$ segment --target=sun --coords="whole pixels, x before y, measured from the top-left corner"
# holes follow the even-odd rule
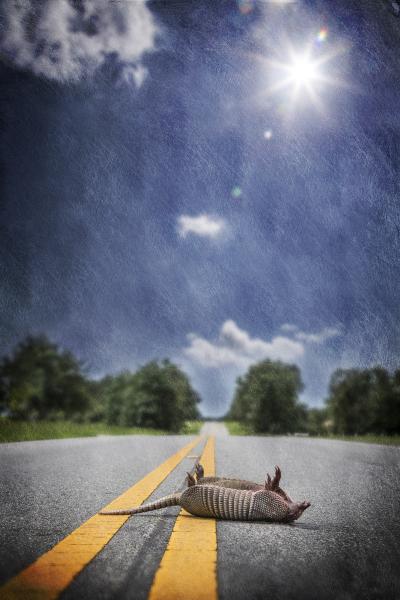
[[[293,109],[301,103],[306,104],[311,104],[324,114],[323,97],[328,86],[340,86],[345,84],[333,75],[331,61],[343,51],[336,49],[330,52],[324,51],[321,47],[314,44],[310,44],[304,47],[296,49],[289,45],[286,47],[286,51],[281,53],[287,58],[283,61],[264,58],[264,70],[268,82],[263,94],[268,95],[280,93],[282,102],[288,105],[289,109]]]
[[[330,81],[324,67],[328,59],[319,57],[317,58],[313,57],[311,49],[301,52],[290,49],[287,61],[282,63],[275,62],[270,64],[273,83],[268,92],[271,93],[279,91],[285,91],[292,105],[298,104],[300,100],[309,99],[316,105],[321,108],[320,98],[318,94],[324,84]]]
[[[301,58],[293,59],[293,63],[288,65],[288,72],[294,84],[300,86],[304,85],[305,86],[309,85],[313,81],[318,79],[318,72],[316,64],[314,63],[306,57],[299,57]]]

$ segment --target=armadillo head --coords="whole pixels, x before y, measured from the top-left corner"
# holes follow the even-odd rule
[[[296,503],[294,502],[287,502],[282,496],[275,492],[268,490],[262,490],[254,493],[253,513],[253,518],[263,520],[279,522],[291,522],[299,518],[306,509],[310,506],[309,502]]]
[[[304,502],[298,503],[292,502],[288,504],[289,508],[289,511],[287,521],[291,522],[298,519],[303,513],[311,504],[307,501],[302,501]]]

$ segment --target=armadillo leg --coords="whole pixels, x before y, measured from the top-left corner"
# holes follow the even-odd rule
[[[272,481],[272,489],[276,489],[279,485],[279,484],[281,477],[281,471],[278,465],[275,468],[275,475]]]
[[[203,466],[199,463],[198,462],[195,466],[195,470],[197,479],[198,480],[204,477],[204,470]]]
[[[188,487],[194,486],[196,484],[196,480],[195,479],[191,473],[187,472],[187,483]]]

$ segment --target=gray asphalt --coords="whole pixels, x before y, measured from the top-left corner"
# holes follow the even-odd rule
[[[296,500],[309,499],[313,505],[295,525],[275,525],[263,523],[218,522],[218,586],[220,599],[317,599],[400,598],[400,460],[400,448],[345,442],[281,437],[230,437],[218,426],[210,424],[207,430],[217,435],[216,450],[217,473],[262,481],[267,471],[279,463],[283,472],[282,486]],[[0,584],[19,571],[193,438],[189,436],[127,436],[6,444],[0,445]],[[98,598],[146,599],[154,575],[169,538],[178,509],[168,508],[162,511],[134,516],[79,576],[63,595],[63,599]],[[187,458],[153,494],[154,499],[183,487],[185,472],[194,465],[194,458]]]

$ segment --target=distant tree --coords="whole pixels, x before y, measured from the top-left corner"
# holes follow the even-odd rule
[[[298,395],[303,389],[300,371],[297,366],[266,360],[255,365],[251,366],[245,376],[238,378],[234,397],[229,417],[243,422],[251,426],[256,432],[283,433],[293,432],[305,427],[306,413],[304,406],[298,404]]]
[[[192,419],[198,416],[197,404],[200,399],[191,386],[187,377],[179,368],[168,360],[164,360],[161,364],[153,361],[141,368],[134,376],[137,393],[138,425],[149,426],[175,431],[179,431],[187,419]]]
[[[166,359],[160,363],[154,361],[150,362],[133,374],[129,373],[123,373],[114,377],[107,377],[102,383],[106,407],[105,411],[107,422],[128,426],[150,427],[175,431],[179,431],[186,420],[198,418],[197,404],[201,399],[192,387],[186,375],[175,365]]]
[[[380,367],[375,367],[372,371],[374,379],[374,392],[377,396],[376,401],[376,415],[374,432],[392,435],[400,432],[400,370],[395,371],[392,376],[384,369]]]
[[[307,412],[307,424],[306,431],[311,435],[319,435],[327,433],[328,429],[327,425],[328,417],[328,412],[326,408],[310,408]]]
[[[309,410],[306,404],[300,403],[296,403],[296,421],[295,432],[308,432]]]
[[[376,417],[376,398],[372,391],[370,372],[356,369],[343,370],[339,369],[332,375],[329,388],[329,397],[327,403],[333,419],[334,431],[343,434],[362,434],[372,431]]]
[[[88,380],[87,383],[89,394],[91,398],[90,405],[85,414],[85,420],[92,422],[101,422],[106,420],[106,399],[104,393],[103,380]]]
[[[390,392],[385,397],[384,402],[384,406],[381,417],[384,431],[389,435],[400,434],[400,368],[394,372],[392,379],[392,384]]]
[[[22,419],[69,418],[80,417],[90,406],[91,398],[88,384],[82,372],[82,366],[70,352],[61,350],[44,336],[30,336],[18,345],[14,353],[9,357],[3,358],[0,364],[0,387],[3,406],[10,412],[13,417]]]
[[[187,375],[176,365],[171,362],[166,358],[162,363],[162,365],[165,370],[168,380],[175,390],[177,399],[178,409],[182,414],[184,420],[193,420],[198,419],[200,415],[197,406],[200,403],[201,399],[197,391],[193,388]]]
[[[328,409],[333,421],[334,431],[343,434],[385,433],[392,434],[400,432],[400,378],[398,370],[392,377],[383,367],[374,367],[376,368],[362,370],[358,369],[338,370],[332,375],[329,390],[329,396],[327,400]]]

